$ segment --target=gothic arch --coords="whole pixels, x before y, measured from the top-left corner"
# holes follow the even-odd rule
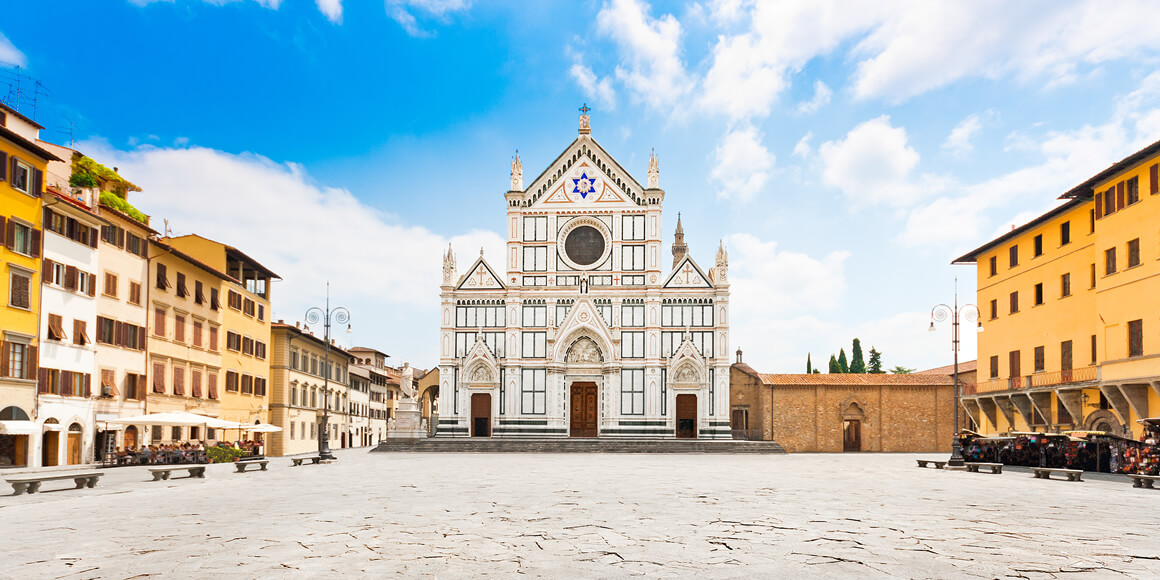
[[[863,406],[852,396],[838,406],[842,420],[864,420],[866,416]]]
[[[563,340],[556,340],[556,352],[552,359],[556,362],[563,364],[568,362],[567,356],[572,346],[583,337],[592,341],[598,349],[601,356],[601,364],[611,361],[614,351],[610,340],[587,325],[576,328]]]

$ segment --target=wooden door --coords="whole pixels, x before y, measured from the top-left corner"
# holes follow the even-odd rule
[[[135,426],[130,426],[126,428],[124,435],[124,449],[127,450],[135,449],[137,445],[137,430]]]
[[[486,393],[476,393],[471,395],[471,437],[490,437],[491,407],[491,395]]]
[[[570,436],[577,438],[593,438],[598,437],[598,389],[595,383],[572,383],[571,388]]]
[[[695,394],[680,394],[676,396],[676,437],[681,438],[697,438],[697,398]]]
[[[860,420],[843,420],[843,452],[856,452],[861,451],[860,424]]]
[[[82,433],[70,432],[69,431],[67,439],[67,465],[77,465],[81,463]]]
[[[54,431],[48,431],[43,434],[42,443],[42,466],[56,466],[59,462],[59,433]]]

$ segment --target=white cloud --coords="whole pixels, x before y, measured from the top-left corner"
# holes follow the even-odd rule
[[[811,342],[834,331],[837,327],[823,318],[838,308],[845,292],[845,264],[850,256],[850,252],[836,251],[819,258],[796,252],[780,250],[776,241],[766,242],[751,234],[740,233],[728,236],[725,241],[729,249],[731,288],[731,332],[733,345],[746,350],[746,363],[763,372],[804,372],[805,352],[801,352],[799,364],[796,360],[801,344]]]
[[[715,150],[715,164],[711,172],[711,178],[719,182],[718,197],[743,201],[751,199],[763,189],[769,177],[769,171],[774,165],[775,157],[762,143],[763,135],[751,125],[732,130],[723,136]]]
[[[587,98],[592,99],[603,108],[614,110],[616,104],[615,91],[612,85],[612,79],[608,77],[598,78],[592,70],[580,62],[575,62],[570,69],[570,74],[580,87]]]
[[[431,37],[433,33],[421,27],[415,14],[433,18],[441,22],[446,22],[452,13],[468,9],[471,4],[470,0],[385,0],[386,9],[389,16],[401,25],[409,35],[416,37]]]
[[[957,156],[965,155],[973,150],[973,146],[971,140],[975,134],[982,129],[982,122],[978,114],[971,114],[958,123],[951,131],[946,140],[942,145],[942,148],[948,150],[953,154]]]
[[[692,81],[688,76],[680,57],[681,24],[672,14],[666,14],[656,19],[649,16],[650,6],[638,0],[612,0],[610,4],[604,5],[597,15],[597,31],[613,40],[620,50],[621,62],[615,69],[616,78],[628,88],[635,99],[657,109],[669,106],[690,89]]]
[[[831,89],[821,81],[819,80],[815,82],[815,95],[810,101],[800,103],[797,107],[797,111],[802,114],[811,114],[817,111],[829,103],[831,99],[832,93]]]
[[[919,154],[909,145],[906,130],[892,126],[889,116],[884,115],[855,126],[842,140],[826,142],[820,146],[819,153],[824,165],[822,176],[823,183],[839,188],[854,206],[878,204],[904,206],[916,201],[925,189],[914,181],[913,173],[920,159]]]
[[[1102,125],[1087,125],[1071,131],[1052,131],[1040,136],[1015,134],[1007,138],[1012,147],[1039,154],[1043,160],[1038,164],[1019,169],[978,183],[948,188],[945,195],[911,211],[898,240],[906,246],[927,247],[934,245],[974,245],[982,242],[981,236],[991,227],[997,232],[1007,231],[1011,222],[1009,216],[1016,213],[1016,219],[1025,221],[1058,205],[1057,197],[1116,161],[1154,141],[1160,130],[1160,72],[1154,72],[1141,81],[1135,90],[1117,99],[1114,114]],[[996,226],[989,216],[1000,209],[1007,213]]]
[[[795,145],[793,151],[793,155],[804,159],[809,157],[813,152],[810,142],[813,136],[812,131],[808,131]]]
[[[713,50],[713,64],[704,79],[698,103],[703,108],[723,114],[733,120],[768,116],[773,103],[786,85],[783,70],[769,64],[767,56],[756,37],[750,33],[730,37],[720,36]]]
[[[0,62],[23,67],[27,67],[27,57],[2,33],[0,33]]]
[[[168,219],[175,235],[194,233],[236,246],[283,277],[272,287],[273,319],[299,320],[306,308],[322,303],[325,281],[330,280],[332,301],[351,309],[354,341],[388,352],[397,364],[405,360],[423,368],[435,365],[438,355],[438,292],[444,250],[453,242],[462,274],[485,247],[492,267],[504,272],[504,240],[495,232],[479,230],[450,239],[366,205],[346,190],[320,186],[298,164],[279,164],[253,153],[236,155],[199,147],[172,149],[145,147],[131,151],[112,150],[100,143],[85,143],[81,149],[108,165],[117,167],[145,190],[130,198],[135,205],[152,216],[155,229],[162,229],[162,220]]]
[[[327,17],[332,23],[341,24],[342,22],[343,11],[342,0],[316,0],[317,6],[321,13]]]

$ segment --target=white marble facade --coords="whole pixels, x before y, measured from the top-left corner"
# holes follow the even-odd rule
[[[441,291],[440,412],[436,436],[548,437],[729,438],[729,291],[726,250],[719,246],[712,268],[704,269],[686,252],[679,218],[670,257],[663,241],[662,205],[666,194],[659,186],[659,168],[655,154],[649,159],[647,187],[641,185],[591,137],[587,114],[581,116],[579,136],[537,177],[524,186],[520,156],[513,159],[510,190],[506,194],[506,255],[498,258],[481,255],[465,270],[458,270],[452,248],[445,254]],[[505,270],[495,268],[489,259],[507,261]]]

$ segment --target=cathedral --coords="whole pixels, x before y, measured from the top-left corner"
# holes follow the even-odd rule
[[[636,180],[591,135],[589,115],[583,107],[577,138],[526,187],[518,152],[512,163],[510,188],[506,193],[506,254],[500,258],[481,255],[461,274],[451,248],[445,253],[441,289],[440,401],[436,437],[632,438],[730,439],[728,342],[729,290],[726,250],[719,245],[712,268],[704,269],[688,253],[678,215],[670,263],[662,240],[664,191],[660,187],[657,155],[650,155],[646,187]]]

